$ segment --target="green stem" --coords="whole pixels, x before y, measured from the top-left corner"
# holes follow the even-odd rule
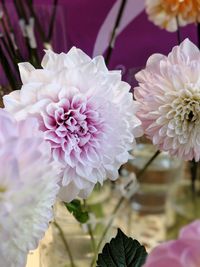
[[[121,197],[114,210],[113,210],[111,218],[108,223],[105,229],[104,230],[104,231],[98,244],[95,252],[94,257],[91,263],[91,267],[95,266],[96,261],[98,253],[105,238],[107,233],[110,228],[112,224],[114,219],[117,212],[121,206],[125,199],[124,197]]]
[[[105,229],[97,246],[93,260],[91,264],[91,267],[95,266],[95,264],[97,257],[99,251],[106,235],[112,224],[116,214],[120,208],[126,198],[123,195],[119,200],[112,213],[111,219],[109,221]],[[148,161],[140,172],[138,173],[137,178],[141,178],[142,176],[145,172],[149,166],[155,159],[160,153],[160,151],[156,151],[156,152]],[[132,180],[125,188],[126,189],[132,184]]]
[[[58,230],[61,238],[68,254],[70,260],[71,266],[72,267],[76,267],[76,265],[74,263],[73,257],[68,243],[66,238],[63,232],[63,231],[60,226],[55,220],[53,223]]]
[[[191,165],[191,187],[193,195],[195,195],[196,191],[196,182],[198,170],[198,163],[194,161],[196,160],[192,160]]]
[[[156,158],[161,152],[159,150],[155,152],[155,153],[148,161],[142,169],[137,175],[137,179],[141,178],[146,171],[147,169]]]
[[[91,225],[90,223],[87,223],[88,234],[89,234],[91,241],[91,243],[94,253],[96,252],[96,244],[94,236]],[[85,210],[87,210],[88,212],[88,208],[86,200],[84,199],[83,201]]]
[[[92,246],[94,253],[96,250],[96,244],[92,229],[90,224],[87,224],[88,228],[88,232],[90,236]]]
[[[137,177],[138,180],[141,178],[146,171],[147,169],[150,165],[160,153],[159,149],[158,151],[154,152],[156,153],[154,154],[153,155],[147,162],[142,169],[138,172]],[[125,190],[126,188],[127,190],[132,183],[132,181],[131,181],[125,186]]]

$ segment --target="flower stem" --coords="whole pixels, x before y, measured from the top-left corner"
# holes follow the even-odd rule
[[[95,266],[96,261],[97,257],[98,254],[102,244],[106,236],[106,235],[112,224],[114,219],[117,212],[121,206],[125,199],[123,196],[122,196],[118,202],[112,213],[111,219],[109,221],[105,229],[104,230],[104,231],[98,244],[95,252],[94,257],[92,261],[90,266],[92,267]]]
[[[159,149],[158,151],[154,152],[156,153],[154,154],[153,155],[146,163],[143,168],[139,171],[137,175],[137,179],[140,179],[146,171],[147,169],[154,160],[160,153]],[[129,189],[128,188],[132,183],[132,181],[130,181],[125,187],[125,189]]]
[[[58,230],[61,238],[68,254],[70,260],[71,266],[72,267],[76,267],[76,265],[74,263],[73,257],[68,243],[66,238],[63,232],[63,231],[60,226],[55,220],[54,222],[53,222],[55,226]]]
[[[140,171],[137,175],[137,179],[141,178],[147,169],[150,165],[161,152],[160,152],[158,149],[155,153],[148,161]]]
[[[88,234],[89,234],[91,240],[91,244],[94,252],[95,254],[96,248],[96,244],[94,236],[91,225],[90,223],[87,223]],[[83,203],[84,203],[84,207],[88,212],[88,208],[86,200],[84,198]]]
[[[92,247],[94,252],[96,251],[96,244],[92,229],[90,224],[87,224],[88,228],[88,232],[90,236],[91,240]]]
[[[195,195],[196,191],[196,187],[195,183],[196,185],[196,181],[198,170],[198,163],[193,160],[191,163],[191,187],[193,195]]]
[[[123,195],[119,200],[114,209],[112,213],[111,219],[109,221],[105,229],[97,246],[93,260],[91,264],[91,267],[95,266],[95,264],[97,257],[99,251],[107,233],[110,228],[117,213],[123,203],[126,198]],[[138,173],[137,178],[141,178],[142,176],[145,172],[149,166],[155,159],[160,153],[159,149],[149,160],[145,165],[142,170]],[[125,188],[126,189],[132,184],[132,180]]]
[[[111,38],[110,39],[108,48],[107,53],[105,58],[105,62],[108,67],[110,60],[114,47],[116,37],[118,28],[120,24],[122,16],[123,16],[123,14],[127,0],[122,0],[121,3],[118,13],[117,17],[116,18],[115,24],[113,28],[113,30],[111,34]]]

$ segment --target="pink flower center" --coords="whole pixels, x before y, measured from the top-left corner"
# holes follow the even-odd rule
[[[57,154],[62,154],[69,155],[76,154],[80,155],[82,151],[87,152],[90,146],[94,148],[101,143],[101,138],[104,126],[104,123],[98,111],[94,109],[87,99],[79,95],[76,95],[70,98],[64,98],[60,99],[57,103],[52,103],[48,104],[46,108],[46,112],[42,115],[43,121],[42,129],[45,133],[46,138],[51,144],[52,150],[57,150]]]

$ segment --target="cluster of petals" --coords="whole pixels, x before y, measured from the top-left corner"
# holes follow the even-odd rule
[[[152,55],[148,60],[145,69],[136,74],[136,78],[140,85],[135,88],[134,94],[137,101],[140,105],[137,115],[141,119],[144,130],[147,137],[152,140],[153,144],[161,151],[168,151],[169,153],[185,160],[190,160],[194,159],[199,162],[200,156],[200,80],[199,76],[200,70],[200,51],[194,44],[186,39],[178,46],[174,47],[168,56],[157,54]]]
[[[200,220],[197,220],[186,226],[180,231],[179,237],[177,240],[169,241],[160,245],[153,250],[149,255],[146,262],[143,267],[181,267],[200,267],[200,256],[199,252],[200,244]]]
[[[1,165],[0,179],[0,266],[9,267],[20,267],[25,266],[26,262],[27,253],[31,250],[35,249],[38,245],[48,227],[49,222],[52,218],[52,205],[54,204],[59,188],[58,184],[59,180],[59,167],[50,162],[49,153],[50,147],[44,140],[39,130],[37,121],[34,119],[23,120],[19,122],[15,121],[12,116],[2,109],[0,111],[0,167]]]
[[[150,20],[156,25],[171,32],[172,32],[176,31],[178,26],[184,26],[191,23],[195,23],[200,21],[200,1],[198,0],[146,0],[146,11],[148,15]]]
[[[4,97],[4,101],[5,109],[11,112],[19,120],[32,116],[36,118],[40,125],[40,130],[44,132],[45,138],[51,146],[52,158],[63,164],[62,180],[60,194],[60,198],[65,201],[70,201],[77,196],[86,198],[97,182],[102,183],[107,177],[113,180],[118,177],[118,168],[129,159],[129,155],[128,151],[132,149],[135,143],[135,137],[141,135],[140,122],[135,115],[137,109],[137,105],[133,100],[129,85],[121,80],[121,71],[109,71],[105,65],[103,57],[99,56],[92,59],[79,49],[74,47],[67,53],[56,54],[48,49],[42,61],[42,69],[35,69],[30,63],[21,63],[19,66],[23,85],[21,90],[13,92]]]

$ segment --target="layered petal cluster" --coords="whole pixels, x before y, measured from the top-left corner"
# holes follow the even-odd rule
[[[195,23],[200,21],[200,1],[198,0],[146,0],[146,11],[148,15],[150,20],[156,25],[171,32],[173,32],[177,30],[177,25],[184,26],[190,23]]]
[[[21,63],[19,66],[23,85],[20,91],[16,91],[4,97],[5,108],[16,116],[19,120],[33,115],[38,121],[40,125],[40,130],[44,132],[46,139],[51,146],[52,156],[55,161],[60,161],[63,165],[63,174],[62,187],[60,193],[60,197],[66,201],[70,201],[77,196],[86,198],[97,182],[102,183],[106,177],[115,180],[118,176],[118,168],[129,159],[129,155],[128,151],[133,148],[135,141],[134,137],[141,135],[140,122],[138,118],[134,115],[137,109],[137,104],[133,101],[131,92],[129,94],[130,86],[126,83],[121,81],[121,73],[118,71],[108,71],[105,65],[103,57],[100,56],[92,59],[80,50],[74,47],[67,54],[63,53],[59,54],[47,50],[42,62],[42,69],[36,69],[28,63]]]
[[[200,256],[199,252],[200,242],[200,222],[199,220],[190,224],[181,230],[178,240],[170,241],[166,242],[155,248],[152,252],[148,257],[144,267],[182,267],[200,267]]]
[[[1,168],[0,175],[0,260],[0,266],[9,267],[21,267],[25,266],[27,253],[37,247],[39,241],[43,236],[48,227],[48,224],[52,217],[52,206],[55,202],[56,196],[59,190],[59,167],[50,162],[49,153],[50,147],[44,140],[38,128],[38,124],[36,120],[31,118],[17,122],[5,111],[0,108],[0,164]]]
[[[134,94],[136,99],[140,105],[138,115],[142,122],[143,127],[148,138],[162,151],[168,151],[171,155],[175,155],[182,159],[199,161],[200,157],[200,75],[200,53],[198,48],[187,39],[180,44],[180,46],[176,46],[168,56],[169,57],[158,54],[154,54],[149,58],[145,69],[136,74],[136,78],[139,82],[139,86],[135,88]]]

